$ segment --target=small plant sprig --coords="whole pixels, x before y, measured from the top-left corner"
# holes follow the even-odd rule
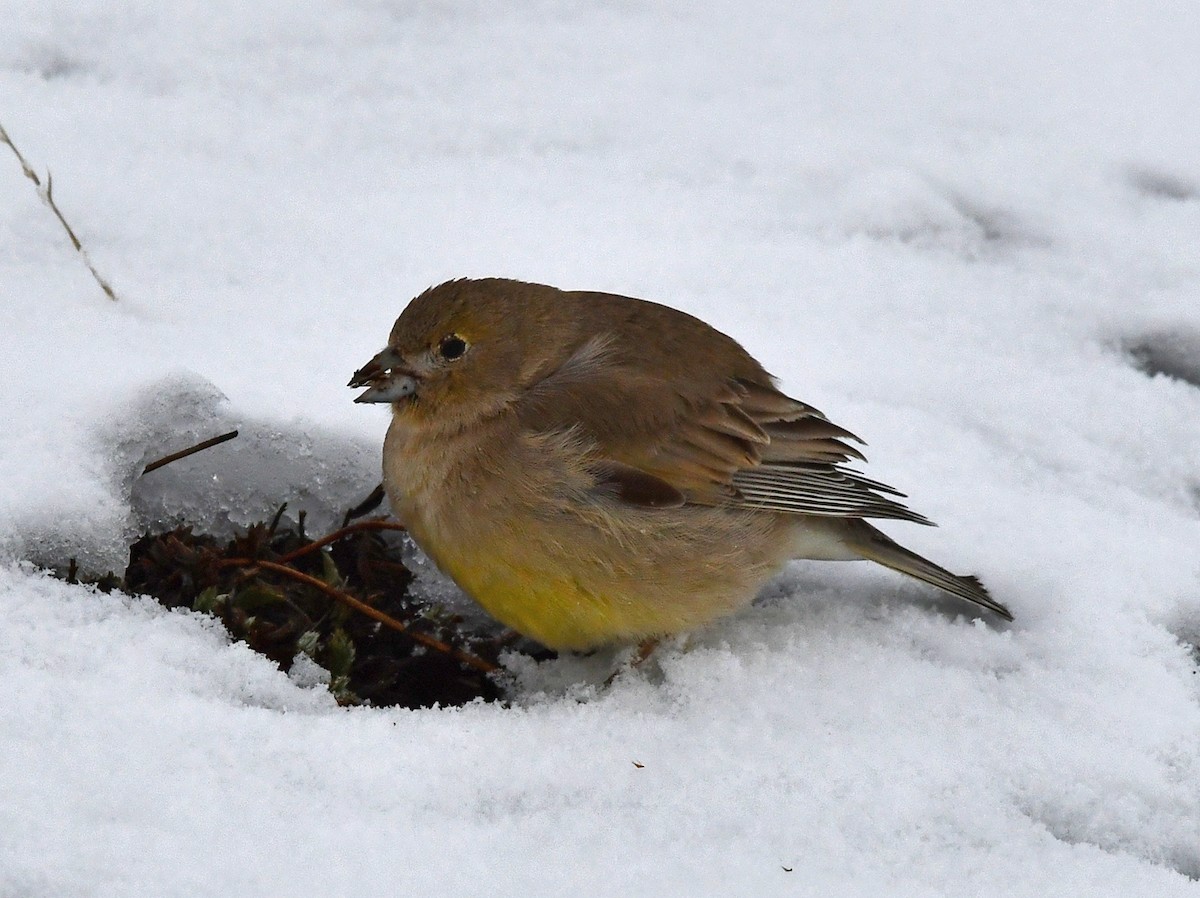
[[[19,162],[25,176],[35,185],[38,195],[54,214],[66,232],[75,250],[79,253],[92,276],[110,300],[115,302],[118,298],[109,282],[99,273],[86,250],[56,203],[53,194],[52,177],[48,169],[44,183],[13,142],[4,127],[0,123],[0,142],[9,146]]]

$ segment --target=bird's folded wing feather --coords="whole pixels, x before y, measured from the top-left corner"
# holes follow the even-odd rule
[[[538,430],[578,428],[593,441],[602,460],[600,477],[611,494],[615,486],[607,480],[631,469],[659,479],[694,504],[727,505],[786,513],[845,518],[887,518],[931,523],[891,497],[904,497],[896,490],[842,466],[865,456],[847,441],[862,442],[850,432],[827,420],[820,411],[780,392],[760,368],[725,377],[706,368],[694,377],[665,381],[614,360],[601,341],[594,340],[575,353],[567,363],[532,388],[516,408],[525,426]],[[644,482],[635,489],[619,483],[614,494],[635,496],[646,493]]]

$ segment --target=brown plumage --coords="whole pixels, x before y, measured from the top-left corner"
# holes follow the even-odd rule
[[[954,575],[892,542],[865,519],[927,520],[897,501],[903,495],[844,466],[864,459],[855,436],[812,407],[782,394],[766,371],[732,339],[682,311],[637,299],[497,279],[452,281],[427,291],[411,302],[395,324],[388,347],[356,374],[350,385],[371,387],[358,400],[393,403],[393,421],[385,446],[385,488],[418,543],[483,606],[511,626],[555,648],[577,648],[651,637],[696,626],[745,604],[789,558],[869,559],[930,583],[1009,618],[976,579]]]

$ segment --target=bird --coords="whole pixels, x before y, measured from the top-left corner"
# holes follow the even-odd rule
[[[574,291],[504,278],[462,279],[427,288],[402,309],[384,349],[355,372],[348,386],[364,390],[355,402],[390,404],[392,417],[383,445],[383,484],[393,511],[435,565],[501,624],[556,651],[588,651],[608,646],[635,645],[694,630],[746,606],[792,559],[869,560],[925,582],[1010,621],[1013,615],[973,576],[958,576],[893,541],[869,520],[932,523],[900,502],[904,494],[849,467],[865,460],[860,439],[805,402],[790,398],[739,342],[688,313],[651,301],[601,292]]]

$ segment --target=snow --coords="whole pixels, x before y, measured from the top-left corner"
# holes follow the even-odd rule
[[[1200,11],[1187,4],[1050,2],[644,3],[228,2],[4,0],[0,4],[0,122],[38,171],[53,170],[55,197],[121,298],[106,300],[6,149],[0,148],[0,326],[4,343],[0,448],[0,896],[484,893],[907,895],[1200,895],[1200,132],[1195,127]],[[221,531],[270,515],[282,496],[319,531],[375,486],[385,413],[353,404],[345,380],[380,347],[404,302],[430,284],[459,275],[500,275],[655,298],[699,315],[737,337],[794,393],[869,440],[869,475],[900,486],[941,528],[888,527],[899,540],[957,570],[977,572],[1017,616],[1010,628],[974,622],[921,587],[863,565],[796,563],[746,612],[660,650],[649,665],[599,686],[619,656],[512,662],[516,701],[454,710],[338,709],[311,668],[287,676],[204,618],[50,579],[32,564],[120,567],[129,538],[148,526],[189,520]],[[237,426],[239,439],[139,478],[145,461]]]

